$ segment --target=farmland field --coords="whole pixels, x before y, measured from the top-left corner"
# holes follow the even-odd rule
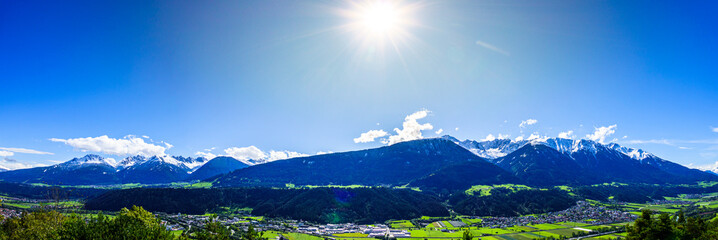
[[[394,221],[390,222],[390,227],[392,228],[401,229],[410,228],[414,228],[415,226],[408,220],[403,220],[399,221]]]
[[[530,226],[540,230],[547,230],[556,229],[565,228],[564,226],[560,226],[558,225],[545,223],[545,224],[528,225]]]

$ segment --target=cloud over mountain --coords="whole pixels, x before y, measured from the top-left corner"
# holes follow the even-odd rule
[[[605,143],[605,138],[615,133],[615,130],[617,126],[615,123],[614,125],[606,126],[595,128],[595,133],[586,135],[586,138],[592,140],[592,141],[596,141],[600,143]]]
[[[54,142],[62,142],[79,150],[85,152],[96,152],[120,156],[131,155],[154,156],[156,155],[161,156],[165,155],[165,151],[173,146],[167,143],[163,146],[145,142],[143,138],[139,138],[131,135],[119,139],[111,138],[106,135],[97,137],[75,138],[67,139],[51,138],[50,140]]]
[[[576,136],[573,135],[574,131],[572,130],[570,130],[565,132],[561,132],[558,134],[558,138],[571,139],[572,139]]]
[[[369,131],[361,134],[358,138],[355,138],[352,140],[356,143],[364,143],[376,141],[374,140],[377,138],[383,137],[389,134],[386,131],[382,130],[371,130]]]
[[[8,151],[4,151],[0,150],[0,157],[7,157],[12,156],[15,154],[12,152]]]
[[[231,147],[224,150],[226,155],[234,158],[246,164],[251,165],[285,159],[299,157],[308,156],[310,155],[297,152],[284,150],[282,151],[270,150],[269,152],[265,152],[255,146],[250,146],[246,147]],[[197,152],[197,155],[208,157],[211,156],[218,156],[211,153],[205,152]]]
[[[396,133],[392,135],[381,129],[375,130],[370,130],[353,139],[354,143],[363,143],[372,142],[379,138],[384,138],[381,142],[385,144],[392,145],[401,142],[422,139],[423,137],[422,131],[433,129],[433,125],[429,123],[420,124],[417,120],[427,117],[430,112],[429,110],[420,110],[405,117],[404,121],[402,124],[402,128],[395,128],[392,130]],[[444,129],[439,129],[435,134],[441,134]]]
[[[433,126],[429,123],[421,124],[416,120],[422,119],[426,117],[430,111],[426,110],[421,110],[405,117],[405,120],[402,125],[402,129],[395,128],[396,135],[389,136],[388,143],[390,145],[400,142],[421,139],[423,138],[422,131],[427,130],[432,130]]]

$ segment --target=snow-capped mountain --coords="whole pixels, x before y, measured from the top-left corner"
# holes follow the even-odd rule
[[[124,159],[116,165],[120,168],[127,168],[135,165],[142,164],[148,161],[158,161],[164,163],[173,165],[181,168],[185,168],[191,170],[189,171],[195,170],[203,165],[209,161],[208,159],[201,157],[194,158],[190,157],[174,156],[164,155],[166,156],[155,156],[147,157],[139,155],[135,156],[131,156]]]
[[[178,156],[173,156],[171,157],[178,161],[184,165],[188,168],[194,171],[195,170],[199,168],[211,160],[203,157],[197,157],[197,158]]]
[[[136,163],[118,171],[118,174],[124,183],[165,183],[178,181],[182,181],[190,175],[190,169],[181,162],[170,156],[153,156],[145,159],[145,161]]]
[[[615,143],[605,144],[585,139],[543,138],[536,138],[529,140],[494,139],[489,141],[480,141],[468,140],[460,141],[450,136],[441,137],[450,140],[478,155],[487,158],[491,162],[499,164],[506,160],[505,157],[528,145],[541,145],[546,146],[571,159],[582,169],[587,173],[599,173],[603,176],[597,176],[593,179],[600,181],[604,181],[608,179],[621,180],[632,182],[642,179],[648,182],[675,181],[693,181],[711,179],[715,176],[708,176],[704,172],[689,168],[660,158],[643,150],[621,146]],[[528,156],[532,155],[543,155],[538,152],[529,152],[511,158],[515,161],[525,161],[521,158],[530,157],[536,159],[557,158],[553,156]]]
[[[148,157],[139,155],[127,157],[118,162],[112,158],[107,158],[93,154],[89,154],[82,157],[72,159],[66,162],[46,167],[42,167],[5,171],[0,174],[0,180],[15,182],[39,182],[51,184],[82,185],[107,184],[134,183],[166,183],[184,180],[190,176],[192,172],[209,161],[204,158],[161,156],[152,156]]]
[[[139,155],[135,155],[137,156],[131,156],[126,158],[119,162],[118,166],[124,168],[132,166],[136,164],[140,164],[146,161],[147,160],[146,157]]]
[[[617,144],[603,144],[586,139],[540,138],[533,137],[526,140],[494,139],[483,141],[466,140],[462,141],[447,135],[439,139],[427,139],[411,141],[380,148],[305,157],[291,158],[262,164],[250,164],[228,157],[222,157],[208,166],[209,159],[168,156],[130,156],[119,161],[92,154],[51,166],[0,172],[0,181],[73,185],[86,185],[132,183],[166,183],[204,179],[237,170],[216,179],[225,182],[217,186],[241,186],[245,184],[265,184],[282,186],[286,183],[300,183],[313,185],[332,184],[405,184],[421,178],[423,186],[439,189],[441,185],[472,177],[470,183],[513,180],[530,184],[589,184],[615,181],[629,183],[684,183],[711,180],[718,180],[718,175],[714,175],[665,160],[639,149],[624,147]],[[447,176],[464,176],[459,178],[444,181]],[[481,176],[476,175],[476,171],[482,172]],[[511,177],[501,173],[512,173]],[[206,165],[203,171],[197,170]]]
[[[644,151],[640,149],[629,148],[627,147],[621,146],[615,143],[611,143],[607,145],[607,146],[612,149],[623,153],[629,156],[634,159],[639,160],[643,160],[647,158],[654,157],[656,156],[652,154]]]
[[[516,150],[529,142],[525,140],[519,141],[513,141],[509,139],[496,139],[488,141],[477,141],[466,139],[468,140],[461,141],[449,135],[446,135],[441,138],[449,140],[465,148],[475,154],[481,157],[489,159],[493,159],[505,156],[510,153]]]
[[[654,155],[639,149],[635,149],[622,146],[615,143],[611,143],[606,145],[590,140],[584,139],[577,139],[579,140],[560,138],[539,138],[527,140],[496,139],[485,141],[477,141],[468,139],[461,141],[449,135],[446,135],[441,138],[450,140],[465,148],[479,156],[490,159],[494,159],[505,156],[530,143],[546,145],[564,154],[570,155],[579,151],[591,153],[595,153],[601,148],[606,148],[614,150],[626,155],[636,160],[642,160],[651,157],[655,157]]]
[[[114,168],[118,166],[118,164],[116,160],[112,158],[107,158],[97,155],[91,154],[86,155],[80,158],[75,158],[66,162],[59,164],[61,166],[69,168],[74,168],[82,166],[93,165],[106,165]]]

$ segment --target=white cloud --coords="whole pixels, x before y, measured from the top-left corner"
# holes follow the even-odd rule
[[[706,171],[718,171],[718,162],[714,162],[716,163],[705,165],[695,165],[692,163],[690,163],[687,167],[701,170]]]
[[[517,137],[513,140],[517,142],[519,141],[523,141],[524,140],[524,136],[522,135]]]
[[[14,148],[0,147],[0,151],[1,150],[18,153],[32,154],[49,155],[53,155],[54,153],[49,152],[45,152],[31,149],[21,148]]]
[[[437,135],[438,135],[442,133],[443,131],[443,129],[440,129],[435,132]]]
[[[545,141],[549,138],[546,136],[542,136],[537,133],[533,133],[525,140],[534,141]]]
[[[359,138],[355,138],[352,140],[356,143],[363,143],[372,142],[377,138],[383,137],[389,134],[383,130],[371,130],[369,131],[361,134]]]
[[[509,139],[510,135],[500,134],[497,135],[499,136],[495,136],[492,134],[488,134],[485,138],[478,140],[481,141],[492,141],[498,139]]]
[[[240,147],[242,148],[234,147],[228,148],[224,150],[227,155],[244,162],[244,161],[249,160],[256,160],[263,159],[267,158],[267,154],[262,151],[258,148],[254,146],[250,146],[248,147]]]
[[[120,139],[110,138],[106,135],[97,137],[76,138],[70,139],[65,139],[51,138],[50,140],[54,142],[60,142],[64,143],[84,152],[99,152],[112,155],[125,156],[123,155],[164,156],[165,154],[165,150],[173,146],[165,142],[166,147],[160,146],[145,142],[142,138],[138,138],[130,135]]]
[[[269,157],[266,161],[273,161],[287,159],[292,158],[309,156],[309,155],[291,151],[278,151],[270,150]]]
[[[0,150],[0,157],[7,157],[12,156],[15,154],[12,152],[8,151],[4,151]]]
[[[217,157],[218,156],[210,152],[203,152],[199,151],[195,153],[195,155],[208,159],[213,159]]]
[[[28,164],[12,159],[6,157],[2,159],[0,159],[0,169],[12,170],[39,167],[49,166],[48,165],[44,164],[37,164],[39,163],[33,164]]]
[[[525,128],[527,126],[533,125],[537,123],[538,121],[535,119],[529,119],[522,121],[519,125],[520,128]]]
[[[576,136],[573,135],[573,130],[570,130],[565,132],[561,132],[558,134],[558,138],[568,139],[572,139]]]
[[[496,137],[491,134],[488,134],[485,138],[480,140],[481,141],[492,141],[496,139]]]
[[[316,153],[316,155],[320,155],[329,154],[333,153],[333,151],[326,151],[328,152],[322,151],[320,151]]]
[[[600,143],[604,143],[606,138],[607,137],[615,133],[615,130],[617,126],[616,124],[607,127],[603,127],[595,128],[595,133],[586,135],[586,139],[587,138],[591,140],[596,141]]]
[[[405,121],[403,123],[403,129],[395,128],[396,135],[389,136],[388,143],[390,145],[400,142],[415,140],[424,138],[421,131],[434,129],[430,123],[420,124],[416,121],[428,116],[429,110],[421,110],[405,117]]]
[[[242,148],[234,147],[228,148],[224,150],[227,155],[236,159],[246,164],[251,165],[292,158],[299,157],[309,156],[309,155],[297,152],[289,151],[279,151],[271,150],[267,153],[261,150],[255,146],[250,146],[248,147],[240,147]],[[208,154],[203,152],[197,152],[197,154]]]
[[[711,130],[714,132],[718,133],[718,127],[711,127]]]

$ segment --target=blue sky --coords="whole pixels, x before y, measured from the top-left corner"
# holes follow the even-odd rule
[[[351,16],[373,2],[313,1],[267,1],[158,1],[85,2],[1,1],[0,15],[0,150],[5,166],[51,164],[84,154],[83,149],[121,158],[123,151],[94,148],[79,138],[96,143],[97,137],[108,136],[109,142],[131,146],[141,140],[147,146],[162,146],[167,154],[193,156],[199,151],[222,155],[225,150],[254,146],[268,155],[271,150],[314,154],[321,151],[345,151],[385,145],[379,140],[362,144],[352,140],[370,130],[382,130],[393,136],[408,115],[427,109],[427,116],[416,120],[419,125],[429,123],[432,129],[422,130],[422,138],[449,134],[461,139],[481,139],[490,134],[528,137],[532,133],[554,137],[569,130],[580,139],[600,128],[616,125],[605,140],[643,149],[680,164],[709,165],[718,161],[718,113],[718,36],[716,2],[612,1],[459,1],[389,2],[401,12],[401,24],[379,37],[355,26],[357,19]],[[537,123],[519,128],[521,121],[535,119]]]

